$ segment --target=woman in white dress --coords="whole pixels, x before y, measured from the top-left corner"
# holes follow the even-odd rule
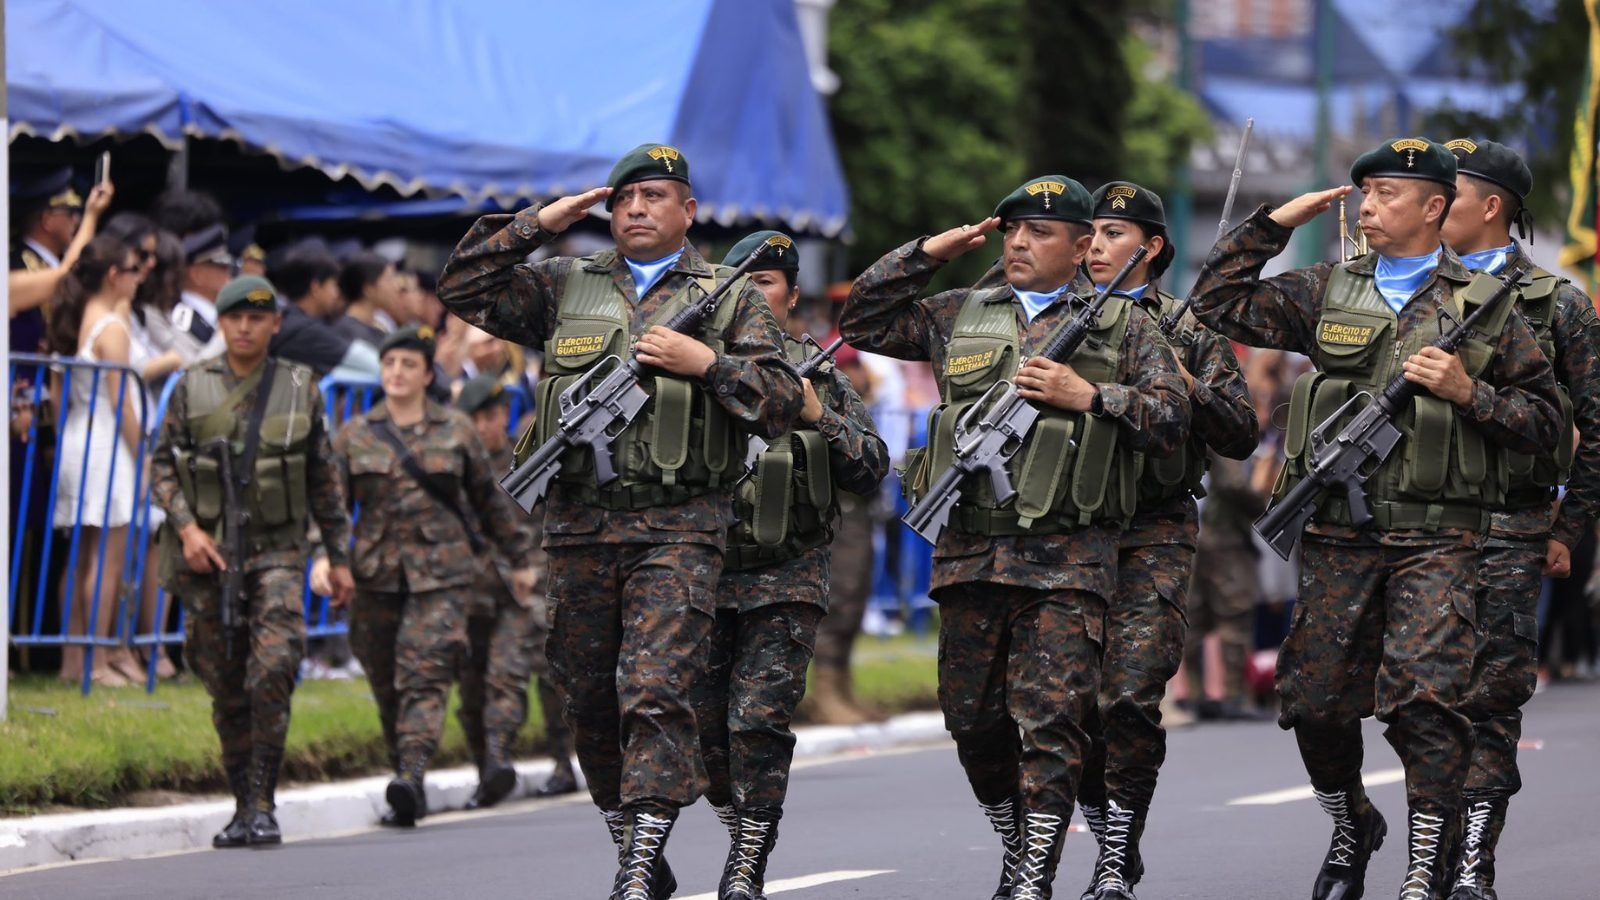
[[[81,522],[76,564],[63,574],[62,603],[71,605],[67,635],[111,637],[123,570],[127,533],[135,505],[135,482],[141,477],[139,448],[146,402],[142,381],[118,370],[71,369],[68,413],[58,446],[58,483],[53,520],[63,539],[59,552],[70,553],[73,525]],[[149,359],[144,347],[133,340],[130,314],[134,295],[147,270],[138,248],[108,234],[91,240],[62,283],[51,317],[50,340],[53,352],[107,364],[121,364],[140,374]],[[126,648],[118,647],[95,652],[92,678],[97,685],[124,686],[129,682],[117,669],[136,669]],[[60,678],[71,682],[82,675],[84,648],[69,646],[64,649]]]

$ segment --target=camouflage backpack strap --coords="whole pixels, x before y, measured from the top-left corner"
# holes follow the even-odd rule
[[[194,434],[197,445],[203,445],[217,439],[230,437],[233,433],[237,415],[237,406],[263,379],[269,367],[265,363],[243,379],[239,384],[222,396],[215,406],[206,412]],[[221,384],[221,379],[212,373],[207,373],[210,377],[203,379],[207,387],[213,387]],[[259,392],[257,406],[263,409],[271,386],[266,390]]]

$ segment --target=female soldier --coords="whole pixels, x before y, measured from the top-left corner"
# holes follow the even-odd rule
[[[507,558],[525,561],[533,550],[525,530],[515,527],[521,513],[497,487],[485,447],[469,419],[426,398],[433,375],[433,329],[412,327],[392,332],[379,347],[384,400],[342,426],[333,444],[350,499],[361,506],[352,561],[358,591],[350,622],[350,642],[370,682],[396,773],[385,794],[392,809],[382,823],[408,828],[427,813],[422,778],[442,732],[449,689],[465,639],[465,604],[476,580],[479,534],[487,534]],[[534,587],[534,570],[524,566],[513,573],[513,592],[526,603]]]
[[[754,458],[750,476],[735,488],[736,523],[729,534],[707,673],[696,710],[710,786],[705,795],[729,831],[732,843],[719,888],[718,900],[755,900],[762,897],[766,862],[775,843],[795,740],[788,724],[803,694],[817,626],[827,607],[832,524],[837,515],[835,488],[865,495],[875,490],[888,469],[888,453],[861,401],[848,382],[828,366],[802,382],[805,399],[799,422]],[[751,281],[763,292],[781,329],[798,300],[798,258],[792,240],[776,231],[752,233],[732,248],[722,265],[736,265],[765,240],[767,246],[750,271]],[[804,362],[806,345],[787,339],[785,348],[792,362]]]

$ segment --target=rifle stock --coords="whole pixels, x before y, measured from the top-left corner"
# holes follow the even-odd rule
[[[1365,492],[1365,481],[1386,460],[1404,437],[1394,419],[1423,388],[1399,374],[1393,377],[1376,399],[1364,391],[1348,400],[1309,434],[1311,470],[1253,524],[1256,531],[1281,558],[1287,560],[1305,527],[1315,515],[1327,490],[1343,489],[1353,526],[1364,527],[1374,519]],[[1503,302],[1527,268],[1518,264],[1503,272],[1496,290],[1481,305],[1430,345],[1454,354],[1480,319]],[[1348,424],[1330,438],[1340,420],[1364,399],[1372,401],[1358,410]]]
[[[1005,467],[1025,441],[1041,411],[1020,395],[1012,382],[1000,381],[991,386],[956,422],[954,451],[950,468],[941,473],[924,496],[906,514],[902,520],[926,541],[935,545],[963,491],[961,485],[967,476],[983,472],[989,477],[998,507],[1012,501],[1017,492]],[[1071,358],[1084,341],[1108,298],[1147,255],[1146,247],[1139,246],[1109,284],[1099,290],[1088,306],[1053,335],[1038,356],[1061,363]]]

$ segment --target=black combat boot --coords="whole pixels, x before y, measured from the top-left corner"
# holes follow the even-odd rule
[[[1382,845],[1387,829],[1385,820],[1366,798],[1364,791],[1359,785],[1353,788],[1331,792],[1313,791],[1320,805],[1334,820],[1334,829],[1329,849],[1314,885],[1312,900],[1360,900],[1364,895],[1364,882],[1370,858]]]
[[[627,813],[620,810],[607,810],[602,809],[601,813],[612,839],[618,850],[619,865],[627,858]],[[650,900],[668,900],[677,889],[677,882],[668,862],[662,854],[655,872],[653,886]]]
[[[726,806],[707,802],[719,821],[729,833],[730,841],[738,840],[739,818],[731,802]]]
[[[1132,888],[1142,877],[1143,867],[1139,849],[1145,818],[1145,812],[1123,807],[1111,800],[1105,812],[1104,833],[1092,877],[1090,891],[1084,896],[1093,900],[1135,900]]]
[[[517,774],[512,763],[509,750],[509,736],[499,733],[490,733],[485,736],[483,757],[480,767],[480,782],[466,806],[467,810],[493,807],[510,795],[516,786]]]
[[[577,792],[579,787],[574,769],[569,756],[563,755],[557,755],[554,759],[554,768],[551,774],[544,784],[534,791],[534,795],[540,797],[560,796]]]
[[[247,826],[247,841],[250,846],[269,846],[282,844],[282,835],[275,817],[275,792],[282,761],[282,750],[265,750],[258,748],[254,753],[252,761],[252,798],[253,810]]]
[[[213,837],[213,848],[233,848],[246,846],[248,842],[248,825],[253,812],[250,766],[249,759],[224,764],[230,787],[236,801],[235,813],[229,823]]]
[[[990,900],[1008,900],[1015,883],[1016,873],[1022,852],[1022,837],[1018,817],[1020,798],[1014,798],[995,804],[979,804],[1002,843],[1002,865],[999,882]]]
[[[1494,886],[1495,874],[1495,848],[1505,823],[1508,801],[1505,797],[1469,797],[1464,811],[1463,836],[1452,873],[1453,887],[1448,900],[1499,900]]]
[[[381,824],[407,828],[414,827],[417,821],[425,817],[427,813],[424,779],[428,757],[420,752],[411,751],[402,753],[400,774],[387,785],[385,797],[391,808],[392,820],[387,816]]]
[[[1068,822],[1060,815],[1028,810],[1023,812],[1021,824],[1023,851],[1017,867],[1016,876],[1009,900],[1051,900],[1053,893],[1052,885],[1064,843]]]
[[[1448,858],[1448,850],[1455,824],[1455,811],[1429,805],[1414,807],[1410,810],[1409,825],[1409,863],[1399,896],[1400,900],[1436,900],[1447,891],[1451,869]]]
[[[663,893],[670,872],[665,863],[665,846],[676,819],[676,811],[658,810],[632,810],[627,813],[622,852],[611,895],[611,900],[665,900],[676,887],[675,881]]]
[[[718,900],[766,900],[764,889],[765,869],[778,834],[778,821],[770,817],[757,815],[739,815],[737,821],[735,835],[718,889]]]

